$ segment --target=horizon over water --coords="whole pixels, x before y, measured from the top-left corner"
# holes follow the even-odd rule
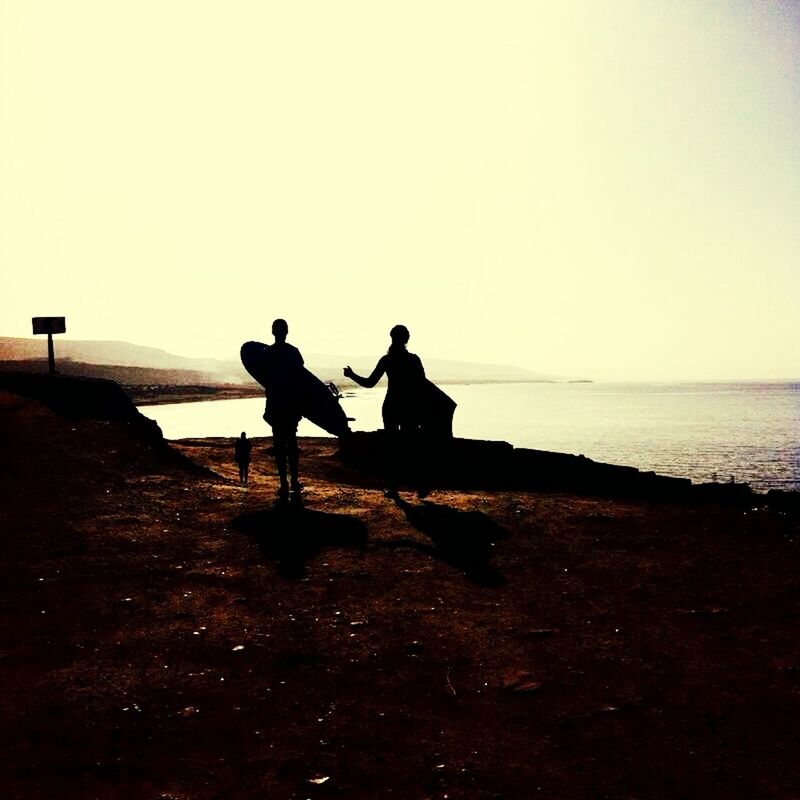
[[[800,490],[800,383],[785,382],[683,383],[495,383],[444,385],[444,390],[458,402],[453,425],[455,436],[508,441],[517,447],[585,455],[595,461],[632,466],[661,474],[691,478],[694,482],[737,480],[762,491],[771,488]],[[166,438],[235,437],[244,429],[249,436],[271,436],[271,431],[262,418],[264,402],[262,397],[141,407],[141,411],[159,424]],[[381,406],[386,388],[347,390],[341,404],[349,416],[356,418],[352,430],[372,430],[381,427]],[[298,428],[300,436],[328,436],[305,419]]]

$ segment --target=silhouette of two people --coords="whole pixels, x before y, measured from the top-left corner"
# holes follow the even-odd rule
[[[395,325],[390,332],[391,344],[370,375],[365,377],[358,375],[348,365],[344,370],[344,375],[364,387],[374,387],[385,374],[388,378],[388,387],[382,408],[382,413],[387,445],[384,455],[388,497],[396,497],[401,473],[412,475],[421,497],[427,494],[429,486],[429,470],[435,457],[441,452],[443,442],[452,437],[452,420],[456,403],[427,379],[421,359],[406,349],[411,335],[405,325]],[[288,325],[284,319],[276,319],[271,326],[275,344],[263,347],[263,363],[256,374],[265,389],[266,401],[264,419],[272,427],[274,455],[280,483],[278,498],[284,500],[300,494],[297,431],[303,408],[302,388],[303,358],[299,350],[287,342]]]

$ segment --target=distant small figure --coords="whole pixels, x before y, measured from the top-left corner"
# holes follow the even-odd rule
[[[266,404],[264,419],[273,429],[273,448],[280,484],[278,496],[281,501],[289,498],[290,485],[287,479],[287,460],[291,481],[291,492],[299,498],[301,487],[298,476],[298,459],[297,428],[302,415],[300,411],[300,401],[297,393],[299,384],[298,373],[302,370],[304,363],[300,350],[287,342],[288,324],[284,319],[276,319],[271,326],[275,342],[268,350],[271,378],[269,385],[265,386]]]
[[[385,373],[388,378],[388,387],[382,408],[383,425],[389,437],[389,444],[386,473],[388,485],[385,494],[391,498],[397,498],[397,472],[405,450],[413,470],[418,476],[418,496],[427,496],[428,489],[424,474],[430,466],[430,453],[423,452],[423,445],[433,439],[452,438],[452,420],[456,403],[426,378],[421,359],[406,349],[410,336],[407,326],[395,325],[390,332],[391,344],[386,354],[380,358],[372,373],[367,377],[358,376],[350,366],[345,367],[343,374],[365,388],[373,388]]]
[[[241,483],[248,486],[249,468],[251,457],[252,445],[251,441],[247,439],[246,432],[242,432],[240,438],[235,439],[234,448],[234,458],[239,470],[239,478]]]

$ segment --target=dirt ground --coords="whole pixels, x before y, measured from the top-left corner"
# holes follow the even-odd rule
[[[7,798],[495,798],[791,798],[800,796],[800,686],[798,519],[775,512],[517,492],[434,491],[424,503],[408,492],[398,504],[384,498],[378,481],[347,470],[337,461],[332,440],[303,440],[304,508],[276,509],[268,439],[256,440],[251,485],[237,484],[230,440],[196,440],[174,444],[197,468],[163,452],[120,423],[68,422],[33,402],[0,394],[0,686],[0,779]]]

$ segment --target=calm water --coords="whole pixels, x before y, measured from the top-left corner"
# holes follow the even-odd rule
[[[498,384],[446,386],[445,390],[458,402],[454,427],[457,436],[509,441],[516,446],[585,455],[598,461],[629,465],[698,481],[735,479],[759,489],[776,488],[800,490],[800,384],[779,383],[715,384],[595,384]],[[251,436],[270,435],[262,419],[263,399],[242,399],[144,407],[141,411],[158,422],[167,438],[237,436],[243,429]],[[381,426],[380,410],[384,389],[354,391],[341,400],[355,430],[372,430]],[[325,433],[304,420],[298,433],[305,436],[321,436]]]

